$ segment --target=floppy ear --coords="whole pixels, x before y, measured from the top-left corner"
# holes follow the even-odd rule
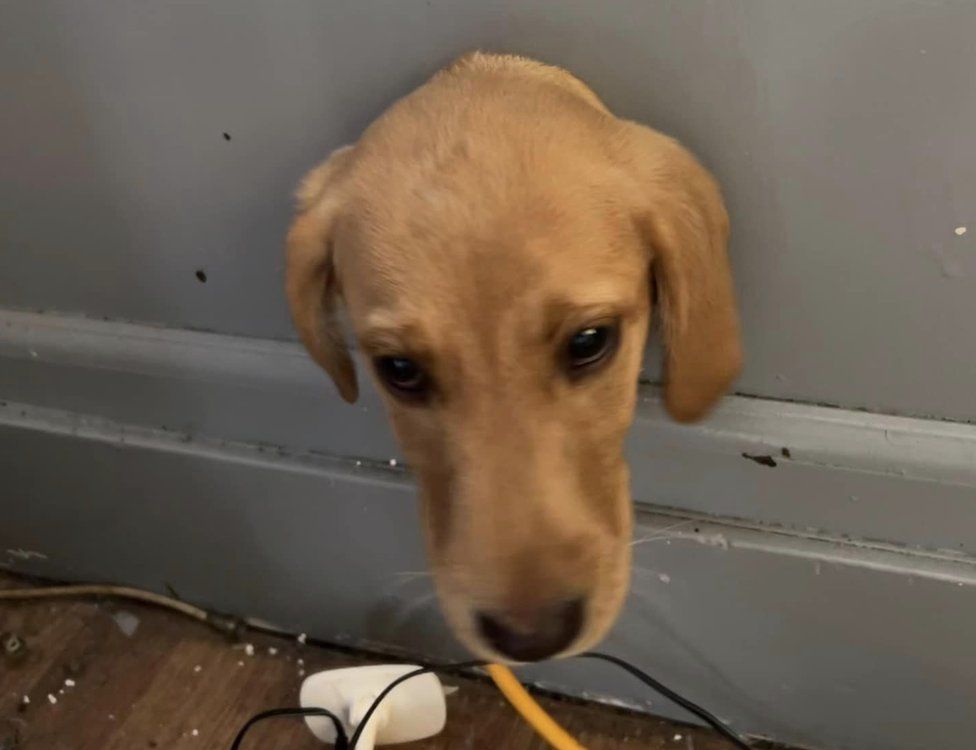
[[[738,315],[727,250],[730,222],[718,187],[711,175],[678,142],[642,126],[633,126],[629,165],[639,180],[637,220],[641,232],[652,249],[651,282],[655,287],[658,308],[662,313],[665,349],[665,405],[672,418],[684,422],[700,419],[728,389],[741,369],[742,356]]]
[[[331,377],[343,399],[353,403],[359,395],[355,370],[336,312],[336,304],[340,291],[333,260],[333,227],[342,204],[342,196],[339,182],[345,167],[352,154],[351,146],[334,151],[328,160],[311,171],[304,179],[297,192],[298,210],[287,236],[286,289],[293,320],[303,342],[313,358]]]

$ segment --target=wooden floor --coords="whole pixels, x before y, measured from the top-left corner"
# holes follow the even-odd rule
[[[293,640],[259,636],[251,639],[253,654],[241,644],[234,645],[202,625],[169,612],[128,603],[51,600],[27,603],[0,602],[0,633],[17,634],[27,645],[23,658],[0,657],[0,750],[98,750],[189,749],[225,750],[246,718],[266,708],[295,705],[302,673],[368,661],[351,655],[302,645]],[[405,750],[487,749],[543,750],[547,747],[513,712],[491,685],[478,679],[444,679],[460,689],[448,698],[448,727],[437,739],[401,746]],[[724,750],[729,745],[709,732],[598,706],[546,699],[546,708],[591,750],[670,748],[674,750]],[[252,750],[313,750],[320,747],[298,719],[275,719],[257,727],[244,745]],[[119,625],[132,625],[136,617],[139,625],[130,637]]]

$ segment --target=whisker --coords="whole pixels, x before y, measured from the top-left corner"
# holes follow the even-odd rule
[[[403,580],[411,580],[428,577],[432,575],[429,571],[402,571],[394,574],[394,577]]]
[[[393,614],[391,625],[394,629],[406,624],[415,615],[427,607],[432,602],[436,599],[436,592],[431,592],[408,603],[401,609]]]
[[[632,541],[630,546],[638,546],[642,544],[669,539],[675,536],[671,532],[682,527],[692,524],[695,521],[688,519],[683,521],[676,523],[661,529],[656,529],[652,535]]]

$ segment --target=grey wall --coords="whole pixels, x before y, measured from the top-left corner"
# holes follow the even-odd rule
[[[733,251],[749,360],[739,390],[705,425],[681,428],[664,419],[653,388],[645,385],[628,447],[640,517],[633,596],[607,648],[655,672],[745,730],[830,750],[963,750],[976,734],[976,532],[976,332],[976,43],[976,2],[878,0],[786,2],[515,0],[117,2],[34,0],[0,7],[0,566],[56,577],[122,581],[160,590],[169,582],[190,599],[340,641],[439,657],[456,655],[424,579],[401,574],[422,568],[408,476],[385,466],[396,450],[374,392],[347,407],[293,340],[281,290],[281,242],[297,177],[332,148],[349,141],[390,102],[456,55],[473,47],[522,52],[567,66],[593,85],[615,110],[674,134],[697,151],[725,185],[734,225]],[[548,665],[533,676],[560,689],[646,705],[647,696],[624,677]],[[681,715],[655,698],[652,711]],[[772,467],[742,456],[769,456]]]
[[[567,66],[593,85],[616,111],[677,135],[699,153],[725,184],[734,221],[734,253],[748,348],[748,367],[739,387],[744,393],[957,419],[976,420],[976,401],[971,396],[976,308],[976,228],[959,238],[953,228],[976,222],[976,152],[971,137],[976,128],[976,6],[971,1],[871,0],[708,2],[515,0],[401,0],[157,3],[39,0],[3,4],[0,85],[6,94],[0,144],[3,249],[0,258],[0,304],[52,309],[273,338],[292,337],[280,292],[280,247],[292,187],[303,170],[339,144],[349,141],[389,103],[459,53],[475,47],[517,51]],[[209,274],[205,287],[193,278],[199,267]]]

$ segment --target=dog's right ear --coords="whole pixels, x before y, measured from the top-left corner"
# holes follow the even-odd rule
[[[333,228],[343,203],[342,177],[353,154],[353,147],[344,147],[333,152],[326,161],[311,171],[303,180],[297,192],[298,210],[287,236],[286,281],[287,296],[293,319],[302,341],[315,361],[330,375],[343,399],[351,403],[359,396],[355,369],[335,309],[341,292],[333,258]]]
[[[668,411],[677,421],[686,422],[701,418],[729,388],[741,369],[742,353],[738,312],[727,249],[730,223],[718,185],[696,159],[676,141],[648,128],[628,123],[625,156],[627,169],[634,177],[635,219],[651,250],[652,278],[662,314],[666,353],[664,399]]]

